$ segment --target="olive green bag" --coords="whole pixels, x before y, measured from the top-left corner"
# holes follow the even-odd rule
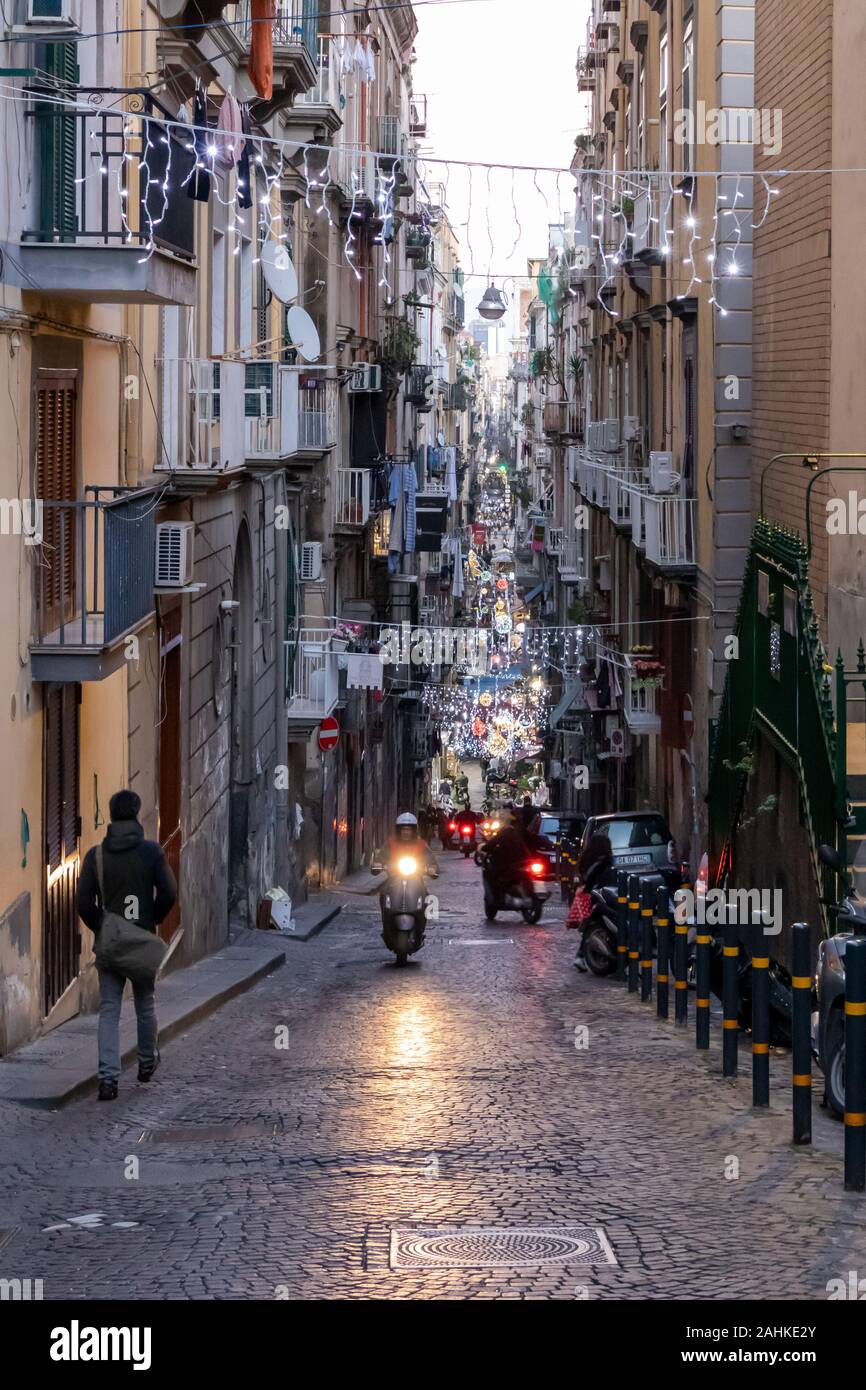
[[[152,984],[163,961],[166,948],[162,940],[154,933],[115,912],[104,910],[96,941],[95,954],[97,966],[124,976],[134,984]],[[101,903],[105,903],[103,872],[103,847],[100,843],[94,851]]]

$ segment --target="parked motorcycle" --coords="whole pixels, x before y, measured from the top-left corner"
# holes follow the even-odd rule
[[[618,890],[615,885],[603,885],[590,891],[593,904],[592,912],[581,925],[582,953],[590,972],[599,977],[608,976],[616,971],[619,936],[619,917]],[[695,931],[694,922],[689,922],[687,976],[689,983],[693,983]],[[667,881],[662,873],[640,875],[641,884],[650,884],[654,890]],[[675,902],[673,896],[669,896],[668,911],[672,924],[674,920]]]
[[[539,859],[532,859],[527,862],[521,876],[505,892],[495,890],[485,873],[483,881],[485,915],[488,921],[494,921],[499,911],[518,911],[526,923],[532,925],[540,920],[544,904],[550,896],[550,890],[545,878],[547,863]],[[487,860],[480,850],[482,869]]]
[[[836,925],[842,929],[819,944],[815,976],[816,990],[815,1009],[812,1016],[812,1040],[815,1057],[825,1077],[825,1096],[828,1107],[839,1117],[844,1116],[845,1058],[845,957],[847,944],[855,936],[866,934],[866,902],[856,891],[846,867],[836,850],[825,844],[819,847],[819,859],[834,871],[844,884],[844,897],[837,905]]]
[[[427,889],[424,873],[424,864],[420,854],[411,847],[394,856],[387,867],[388,876],[380,892],[380,903],[382,919],[382,938],[388,948],[395,954],[397,966],[404,966],[409,955],[414,954],[423,947],[426,925]],[[381,873],[384,866],[374,861],[371,866],[372,873]],[[435,870],[429,870],[432,877],[439,876]]]

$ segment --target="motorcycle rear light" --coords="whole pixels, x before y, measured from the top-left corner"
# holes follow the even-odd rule
[[[449,822],[448,829],[453,832],[456,828],[456,822],[451,821],[453,822]]]
[[[530,871],[533,876],[538,877],[544,873],[544,864],[540,861],[533,861],[530,865]]]
[[[472,827],[468,825],[461,826],[461,833],[465,836],[469,836],[472,832]]]

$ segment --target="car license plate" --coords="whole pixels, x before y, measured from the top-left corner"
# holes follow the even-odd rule
[[[623,866],[648,864],[652,862],[652,856],[649,852],[645,854],[632,854],[616,856],[616,863]]]

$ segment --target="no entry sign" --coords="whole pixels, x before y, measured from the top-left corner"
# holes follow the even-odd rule
[[[335,747],[339,738],[339,725],[337,719],[332,716],[328,716],[320,723],[318,734],[318,745],[324,751],[329,751]]]

